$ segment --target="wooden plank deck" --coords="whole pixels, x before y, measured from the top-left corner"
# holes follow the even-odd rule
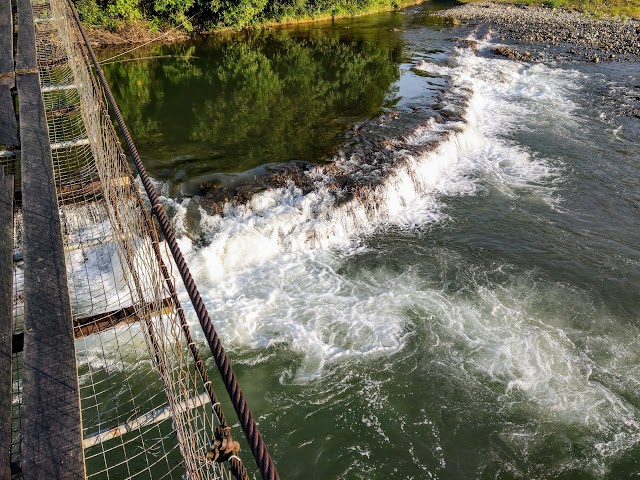
[[[18,147],[19,143],[17,125],[13,101],[10,89],[7,85],[0,84],[0,150],[12,150]]]
[[[17,8],[17,12],[16,21],[18,29],[18,38],[16,47],[15,64],[16,75],[20,73],[37,73],[37,62],[35,36],[35,27],[32,8],[30,0],[16,0]]]
[[[11,4],[11,0],[0,0],[0,85],[5,85],[12,89],[15,83],[14,74],[13,39],[13,24]]]
[[[2,167],[0,165],[0,478],[11,478],[12,397],[13,393],[12,384],[13,377],[12,358],[13,314],[12,298],[13,282],[13,262],[8,262],[13,256],[13,214],[14,176],[4,176]],[[10,89],[15,86],[13,46],[13,20],[11,0],[0,0],[0,150],[15,148],[19,145],[16,118]]]
[[[16,59],[16,71],[20,119],[24,262],[24,308],[25,316],[22,391],[23,395],[21,433],[21,468],[25,479],[85,479],[77,371],[72,320],[59,211],[56,194],[53,165],[45,112],[37,70],[35,36],[33,14],[29,0],[17,0],[18,37]]]
[[[13,317],[12,292],[13,284],[13,262],[11,261],[13,254],[13,176],[4,176],[0,167],[0,478],[5,479],[11,478],[11,471],[10,467],[11,459],[12,391],[12,351]]]
[[[28,73],[16,77],[20,104],[20,126],[22,149],[22,196],[24,235],[24,272],[25,320],[22,421],[22,471],[26,478],[42,479],[46,478],[77,479],[84,478],[84,467],[78,385],[72,320],[59,211],[57,203],[52,160],[44,108],[40,92],[39,78],[37,74]]]

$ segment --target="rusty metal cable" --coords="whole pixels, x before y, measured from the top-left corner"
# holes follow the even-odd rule
[[[250,480],[247,472],[242,461],[238,457],[234,456],[228,460],[229,468],[236,477],[241,480]]]
[[[252,415],[228,358],[180,249],[167,216],[142,161],[107,82],[103,72],[90,44],[72,0],[68,0],[72,14],[82,36],[88,53],[95,67],[98,78],[104,89],[105,94],[123,134],[137,170],[151,204],[152,211],[158,221],[160,228],[174,259],[201,325],[222,379],[230,398],[263,480],[279,480],[279,476],[269,453],[265,442]]]
[[[179,301],[177,292],[173,281],[165,264],[160,251],[157,238],[154,236],[152,244],[161,268],[165,283],[169,290],[174,307],[177,308],[178,314],[185,338],[195,363],[195,366],[203,382],[207,394],[211,402],[212,408],[221,426],[228,427],[227,421],[208,377],[204,363],[199,354],[196,344],[191,335],[189,326],[182,308]],[[249,478],[243,463],[238,457],[228,460],[228,467],[236,480],[248,480]],[[152,220],[145,215],[146,221],[149,222]]]

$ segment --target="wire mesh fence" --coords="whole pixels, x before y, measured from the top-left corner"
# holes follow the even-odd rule
[[[38,67],[47,120],[64,241],[65,258],[72,309],[81,406],[83,442],[87,479],[152,479],[174,478],[207,479],[231,478],[224,464],[210,459],[213,433],[220,423],[212,404],[216,401],[200,360],[194,353],[195,346],[175,292],[170,264],[165,265],[162,257],[168,258],[133,178],[108,114],[103,92],[93,75],[76,25],[65,0],[36,0],[32,4],[35,23]],[[14,338],[19,338],[24,325],[20,205],[17,201],[15,221],[14,276]],[[14,420],[12,428],[12,464],[20,464],[21,353],[19,347],[14,354]],[[8,173],[19,173],[19,155],[0,157],[0,166]]]

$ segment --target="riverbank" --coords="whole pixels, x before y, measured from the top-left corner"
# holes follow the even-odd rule
[[[190,35],[182,29],[170,30],[163,32],[153,32],[141,22],[133,25],[123,26],[114,30],[96,27],[91,27],[87,28],[87,35],[92,46],[97,47],[103,47],[119,45],[134,45],[157,41],[168,43],[188,38]]]
[[[535,52],[523,51],[507,47],[495,53],[520,60],[538,59],[545,60],[549,57],[542,52],[550,46],[564,46],[552,55],[559,57],[569,56],[577,60],[581,59],[598,62],[605,60],[616,61],[625,60],[636,61],[640,59],[640,21],[636,20],[613,18],[595,18],[579,12],[538,6],[515,5],[484,2],[482,3],[470,3],[434,13],[434,15],[451,19],[455,22],[476,22],[487,25],[505,40],[530,42]]]
[[[106,46],[149,43],[157,40],[166,43],[185,39],[193,35],[211,35],[220,34],[247,29],[257,29],[272,28],[289,25],[336,20],[398,10],[423,3],[429,0],[389,0],[388,2],[384,1],[373,2],[356,7],[347,12],[337,13],[335,8],[331,11],[311,15],[303,14],[299,16],[292,15],[276,19],[271,19],[266,16],[261,20],[242,27],[226,26],[218,26],[214,28],[198,27],[193,28],[189,31],[181,27],[175,27],[158,32],[151,28],[149,22],[143,20],[132,23],[124,23],[116,28],[104,28],[97,26],[86,26],[90,43],[94,46]]]

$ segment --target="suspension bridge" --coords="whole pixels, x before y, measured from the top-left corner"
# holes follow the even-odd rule
[[[0,0],[0,478],[21,479],[178,479],[261,478],[275,480],[279,477],[183,256],[154,186],[147,174],[70,0]],[[243,464],[238,440],[243,434],[233,431],[215,393],[218,387],[226,390],[255,463]],[[134,178],[109,113],[117,120],[139,177]],[[185,310],[180,302],[179,291],[193,306]]]

